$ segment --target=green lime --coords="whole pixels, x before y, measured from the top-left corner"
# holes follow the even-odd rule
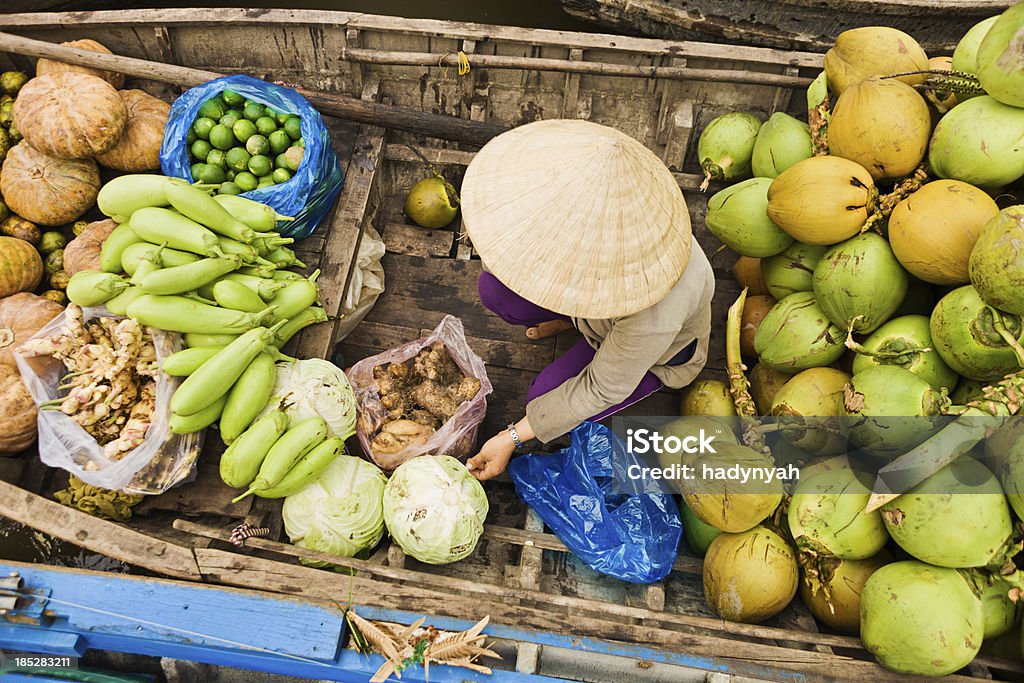
[[[293,172],[297,171],[302,162],[304,155],[304,149],[300,147],[294,146],[288,149],[284,154],[287,169]]]
[[[243,192],[247,192],[256,189],[259,181],[253,174],[247,171],[243,171],[236,174],[234,182],[237,186],[241,188]]]
[[[218,166],[207,164],[202,168],[200,170],[199,177],[196,179],[201,182],[215,184],[225,182],[225,171]]]
[[[227,165],[224,151],[217,149],[212,149],[209,153],[206,159],[207,164],[219,167],[223,170],[227,170]]]
[[[264,116],[276,119],[278,112],[268,105],[264,109]]]
[[[286,182],[292,178],[291,172],[286,169],[279,169],[281,168],[273,170],[272,177],[276,184],[281,184]]]
[[[230,181],[221,184],[218,192],[219,194],[236,195],[243,193],[241,189],[236,183]]]
[[[283,112],[278,112],[275,117],[277,122],[280,127],[286,122],[288,118],[293,115]]]
[[[285,154],[280,152],[275,158],[275,168],[280,169],[286,169],[288,168]]]
[[[246,119],[241,119],[234,124],[232,128],[235,139],[244,144],[250,137],[256,134],[256,128],[254,123]]]
[[[248,165],[249,170],[255,175],[259,177],[267,176],[272,172],[273,168],[271,160],[266,155],[255,155],[250,158]]]
[[[229,112],[220,118],[219,123],[221,125],[231,128],[241,117],[229,111]]]
[[[210,144],[217,149],[222,151],[226,151],[232,148],[236,143],[236,141],[231,128],[223,124],[218,124],[211,129],[209,137]]]
[[[300,137],[296,142],[297,146],[304,149],[305,145],[304,139]]]
[[[258,131],[261,135],[268,136],[272,133],[277,130],[277,125],[275,120],[270,117],[264,116],[257,119],[255,123]]]
[[[198,139],[198,137],[193,129],[190,127],[187,133],[186,141],[189,146]]]
[[[262,107],[263,105],[260,103],[250,99],[246,98],[244,101],[243,107],[248,106],[251,104],[258,104]]]
[[[204,139],[208,139],[210,131],[216,123],[212,118],[201,117],[196,119],[193,124],[192,129],[199,138]]]
[[[226,153],[226,162],[229,168],[239,171],[247,171],[250,155],[243,147],[234,147]]]
[[[225,177],[227,181],[234,181],[236,176],[236,171],[232,169],[228,169],[225,173]]]
[[[246,149],[250,154],[257,155],[266,155],[270,150],[270,145],[268,139],[262,135],[253,135],[247,140],[245,145]]]
[[[236,107],[244,104],[245,98],[241,95],[231,90],[226,90],[221,92],[221,97],[226,104],[231,107]]]
[[[261,189],[267,187],[273,187],[275,184],[271,176],[265,176],[267,177],[261,178],[257,186],[257,189]]]
[[[193,158],[197,160],[205,160],[213,148],[211,144],[208,141],[201,139],[194,141],[190,148]]]
[[[283,129],[292,140],[298,140],[301,136],[301,118],[293,115],[288,118],[283,125]]]
[[[268,139],[270,145],[270,149],[273,154],[278,155],[282,153],[291,145],[291,141],[286,132],[282,130],[276,130],[269,134]]]
[[[198,111],[198,116],[217,120],[225,114],[227,107],[222,99],[218,96],[208,100],[201,105]]]
[[[242,109],[236,107],[232,107],[234,108],[229,109],[225,112],[225,116],[229,115],[233,115],[238,119],[244,118]]]
[[[264,107],[257,103],[248,103],[243,110],[243,116],[248,120],[254,122],[264,115]]]
[[[194,181],[197,180],[201,172],[202,172],[206,165],[204,162],[192,164],[190,170],[191,175]]]

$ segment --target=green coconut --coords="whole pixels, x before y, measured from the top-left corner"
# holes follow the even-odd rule
[[[422,179],[411,188],[404,205],[403,212],[418,225],[425,228],[434,229],[446,226],[454,220],[459,206],[457,199],[449,191],[445,179],[438,175]]]
[[[726,532],[737,533],[751,529],[770,516],[782,500],[783,485],[780,479],[774,478],[769,483],[768,476],[774,468],[771,458],[744,445],[715,442],[715,453],[687,454],[683,456],[685,463],[695,468],[695,477],[681,481],[684,499],[696,516],[706,523]],[[728,476],[728,468],[736,466],[752,474],[746,483]]]
[[[956,570],[931,566],[915,560],[889,564],[875,571],[867,581],[861,596],[861,640],[882,666],[898,673],[937,676],[950,674],[969,664],[980,650],[984,636],[984,618],[982,604],[971,583]]]
[[[855,560],[867,559],[878,553],[890,539],[879,511],[864,512],[871,495],[873,478],[867,474],[850,468],[821,472],[807,479],[801,479],[794,489],[788,510],[789,529],[798,549],[809,556]]]
[[[952,70],[973,74],[978,74],[978,51],[985,36],[998,19],[1000,15],[996,15],[983,20],[972,26],[958,43],[952,55]],[[963,95],[957,94],[962,101]]]
[[[813,152],[810,128],[807,124],[783,112],[775,112],[760,128],[753,148],[752,161],[752,170],[755,177],[774,178],[797,162],[812,156]]]
[[[768,216],[778,226],[796,240],[807,244],[826,245],[836,244],[859,233],[873,213],[878,192],[870,173],[856,162],[828,155],[811,157],[798,162],[783,172],[773,181],[768,193]]]
[[[877,365],[855,374],[844,390],[843,411],[848,419],[844,421],[851,442],[868,453],[877,456],[890,456],[904,453],[925,440],[939,424],[939,418],[947,401],[942,392],[934,389],[928,382],[906,369],[892,365]]]
[[[914,88],[895,79],[870,78],[850,85],[839,97],[833,109],[828,126],[829,154],[855,161],[869,171],[875,181],[896,179],[911,175],[925,156],[931,132],[931,116],[927,102]]]
[[[738,440],[733,430],[733,420],[726,417],[718,417],[707,415],[694,415],[681,417],[661,425],[657,429],[658,434],[665,438],[673,436],[681,440],[687,437],[703,434],[713,436],[715,445],[723,443],[737,444]],[[681,454],[667,451],[658,453],[657,461],[660,467],[665,468],[681,463]],[[672,480],[665,483],[676,492],[681,492]]]
[[[971,282],[983,300],[991,306],[1018,315],[1024,315],[1024,217],[1024,205],[1004,209],[985,225],[970,254],[969,267]]]
[[[833,47],[828,50],[824,58],[824,68],[827,78],[829,90],[840,96],[847,88],[870,77],[903,74],[896,79],[911,86],[924,82],[926,75],[915,73],[928,68],[928,59],[924,51],[912,36],[897,29],[883,26],[866,26],[843,31],[837,37]]]
[[[680,405],[680,414],[686,416],[708,416],[729,417],[737,415],[736,407],[727,383],[720,380],[697,380],[685,388],[682,393]]]
[[[812,292],[798,292],[781,299],[762,321],[755,336],[754,345],[760,362],[778,371],[794,373],[813,367],[823,367],[836,362],[843,354],[845,332],[831,323],[819,307]]]
[[[984,639],[996,638],[1011,630],[1017,624],[1019,611],[1017,605],[1009,596],[1012,587],[997,576],[990,576],[983,582],[984,588],[980,598],[982,603],[984,622]]]
[[[726,620],[747,623],[761,622],[783,610],[796,594],[799,574],[795,552],[779,534],[767,528],[759,526],[742,533],[727,533],[717,536],[708,547],[703,566],[703,584],[706,603],[716,614]]]
[[[882,325],[861,344],[854,346],[857,353],[853,363],[854,375],[875,365],[895,365],[908,370],[928,382],[933,388],[951,391],[957,382],[958,376],[942,359],[932,347],[929,317],[922,315],[908,315],[892,319]]]
[[[1004,419],[998,427],[985,440],[983,445],[986,462],[997,474],[1010,455],[1019,451],[1020,455],[1024,455],[1024,416],[1016,415]],[[1004,488],[1009,496],[1010,493],[1003,481]]]
[[[984,567],[988,566],[1001,567],[1006,561],[1013,530],[1010,507],[998,480],[986,466],[971,457],[961,457],[882,507],[882,517],[889,533],[901,548],[919,560],[938,566],[956,568]]]
[[[759,415],[767,415],[770,411],[772,403],[776,394],[793,375],[774,370],[769,366],[758,362],[751,370],[749,376],[750,393]]]
[[[822,367],[804,370],[797,374],[779,390],[774,399],[770,414],[786,427],[782,431],[783,437],[807,453],[819,455],[833,455],[843,452],[846,447],[846,437],[840,432],[838,417],[841,413],[844,388],[850,378],[849,374],[833,368]]]
[[[704,522],[694,514],[685,501],[680,501],[680,510],[684,536],[688,546],[696,555],[704,557],[711,543],[722,531]]]
[[[813,289],[818,305],[832,323],[844,329],[848,328],[861,333],[871,333],[887,320],[899,307],[907,293],[908,279],[906,272],[899,263],[886,239],[875,233],[867,232],[852,238],[829,249],[814,268]]]
[[[862,560],[843,560],[835,558],[819,563],[819,567],[809,572],[805,565],[799,590],[801,598],[816,619],[830,627],[841,632],[857,635],[860,629],[860,614],[861,594],[866,581],[876,571],[893,560],[887,551],[883,550],[873,557]]]
[[[1024,519],[1024,438],[1020,437],[1024,429],[1024,421],[1020,418],[1012,418],[1001,430],[997,430],[986,444],[986,455],[996,456],[992,458],[999,466],[997,470],[999,479],[1008,501],[1018,518]],[[1002,443],[1003,449],[996,450]],[[1007,429],[1009,433],[1002,431]]]
[[[1005,104],[1018,107],[1024,107],[1024,4],[1018,3],[1005,11],[987,31],[978,48],[976,74],[982,86],[988,94]]]
[[[697,154],[705,179],[701,189],[705,189],[710,180],[734,181],[749,177],[751,173],[751,161],[754,145],[762,122],[752,114],[741,112],[732,112],[717,117],[710,121],[702,132],[698,141]]]
[[[933,132],[929,149],[928,161],[931,168],[938,177],[959,180],[985,189],[994,190],[1004,187],[1024,175],[1024,109],[1004,104],[987,95],[972,98],[958,105],[943,116]]]
[[[828,249],[826,245],[811,245],[795,242],[780,253],[761,261],[761,274],[769,293],[778,300],[796,292],[813,291],[813,274],[814,268]]]
[[[767,191],[773,180],[767,178],[752,178],[721,190],[709,199],[705,221],[708,229],[725,244],[739,254],[754,257],[765,257],[777,254],[793,243],[793,239],[774,224],[767,216]]]
[[[1019,316],[999,311],[987,305],[972,285],[966,285],[946,294],[936,305],[931,315],[930,330],[934,347],[946,364],[963,377],[981,381],[997,380],[1010,373],[1019,370],[1022,364],[1008,340],[1018,345],[1024,341],[1024,326]]]

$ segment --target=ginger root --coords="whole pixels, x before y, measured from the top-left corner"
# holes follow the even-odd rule
[[[436,342],[429,347],[423,349],[409,362],[380,365],[373,369],[373,374],[385,413],[381,431],[370,441],[373,452],[383,455],[395,454],[409,446],[423,444],[446,422],[452,417],[462,403],[471,399],[480,391],[480,379],[464,376],[442,342]]]
[[[399,419],[387,423],[371,442],[371,448],[376,453],[384,455],[395,454],[410,446],[424,444],[434,432],[433,428],[405,419]]]

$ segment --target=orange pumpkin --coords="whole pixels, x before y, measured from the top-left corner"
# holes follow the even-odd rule
[[[43,265],[41,257],[35,248],[28,242],[10,237],[0,236],[0,297],[6,297],[21,292],[34,290],[40,283],[43,275]]]
[[[51,156],[66,159],[83,159],[102,154],[113,148],[121,138],[127,123],[128,113],[123,101],[115,88],[101,78],[73,71],[64,71],[32,78],[21,90],[13,106],[14,123],[26,141],[37,149]]]
[[[70,160],[51,157],[23,141],[10,150],[0,172],[0,192],[13,212],[35,223],[50,226],[61,225],[75,220],[89,209],[95,202],[100,186],[100,177],[96,163],[90,159]]]
[[[0,299],[0,365],[15,367],[13,351],[18,346],[29,339],[64,310],[63,306],[49,299],[26,292]]]
[[[36,440],[37,408],[22,380],[18,371],[8,366],[0,365],[0,453],[7,454],[19,453],[29,447]]]
[[[124,85],[124,74],[89,67],[73,65],[46,59],[39,59],[36,66],[36,74],[41,75],[69,71],[83,73],[101,78],[111,84],[114,88],[119,89]],[[82,39],[62,43],[63,46],[104,53],[112,54],[110,50],[97,41],[89,39]]]
[[[80,235],[70,242],[64,250],[63,255],[64,269],[70,277],[83,270],[101,270],[100,263],[100,255],[103,243],[118,224],[110,218],[100,221],[90,223]]]
[[[165,128],[170,110],[170,105],[140,90],[124,90],[119,92],[128,112],[128,121],[122,138],[113,149],[97,157],[97,161],[103,166],[122,171],[135,173],[160,169],[159,154]]]

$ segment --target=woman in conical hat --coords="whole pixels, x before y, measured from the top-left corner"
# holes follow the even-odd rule
[[[496,137],[479,152],[467,169],[461,191],[462,220],[485,267],[478,284],[482,303],[507,322],[527,327],[527,338],[538,339],[575,326],[583,338],[538,375],[528,393],[525,416],[485,442],[467,465],[480,480],[502,473],[516,448],[534,438],[546,442],[565,434],[587,419],[603,419],[664,387],[681,388],[691,383],[706,363],[714,279],[710,263],[692,235],[688,210],[674,176],[652,151],[615,129],[580,120],[549,120],[527,124]]]

